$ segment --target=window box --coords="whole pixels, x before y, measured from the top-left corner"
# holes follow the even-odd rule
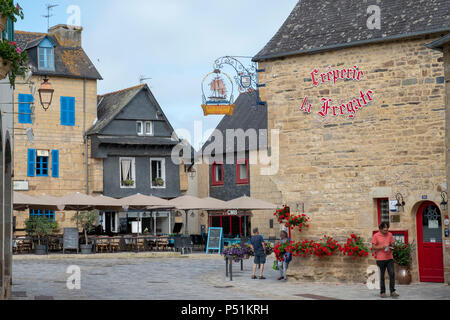
[[[164,186],[164,180],[160,178],[157,178],[153,180],[153,186],[161,187]]]

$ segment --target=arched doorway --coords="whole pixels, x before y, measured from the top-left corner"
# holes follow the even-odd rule
[[[417,214],[417,243],[420,281],[423,282],[433,282],[444,283],[444,275],[442,227],[442,219],[439,207],[435,203],[427,201],[423,203],[419,208]]]

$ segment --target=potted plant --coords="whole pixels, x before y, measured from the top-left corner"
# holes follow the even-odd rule
[[[161,178],[157,178],[152,182],[154,182],[154,186],[164,186],[164,180]]]
[[[411,279],[410,267],[412,259],[412,253],[414,248],[414,244],[406,244],[400,241],[396,241],[394,244],[393,254],[394,260],[398,266],[397,279],[399,284],[404,285],[408,285],[411,283],[412,277]]]
[[[28,58],[27,53],[17,46],[16,42],[11,42],[5,39],[0,42],[0,80],[5,78],[9,74],[10,85],[15,88],[15,82],[17,75],[25,76],[28,70],[27,61],[28,63]]]
[[[99,214],[97,210],[93,210],[93,211],[82,212],[77,215],[73,217],[73,221],[77,222],[77,225],[81,226],[83,229],[85,239],[85,243],[84,245],[80,245],[81,253],[84,254],[91,254],[92,252],[92,244],[93,243],[89,244],[88,233],[89,232],[93,230],[98,221]]]
[[[134,180],[125,180],[124,182],[125,186],[133,186],[134,184]]]
[[[13,0],[0,0],[0,32],[3,32],[5,30],[6,24],[9,18],[13,23],[18,21],[17,20],[16,16],[20,17],[22,20],[24,17],[23,11],[19,4],[18,3],[15,7]]]
[[[43,255],[47,254],[48,250],[47,245],[42,245],[40,240],[47,237],[50,235],[59,231],[58,225],[56,221],[52,221],[46,217],[36,217],[34,216],[29,218],[26,222],[26,226],[25,230],[29,236],[38,238],[38,243],[35,247],[35,254],[39,255]]]

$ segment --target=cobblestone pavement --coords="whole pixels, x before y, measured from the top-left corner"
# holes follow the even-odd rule
[[[368,290],[364,284],[356,285],[349,285],[332,283],[322,284],[297,282],[291,279],[286,282],[277,281],[278,273],[270,268],[273,263],[273,258],[268,259],[265,272],[266,280],[251,280],[252,260],[247,260],[244,264],[244,271],[240,271],[240,263],[235,263],[233,269],[233,282],[225,277],[225,262],[220,256],[195,255],[150,258],[143,256],[124,256],[81,259],[77,257],[49,258],[21,257],[14,259],[13,273],[13,300],[53,299],[58,300],[201,300],[226,300],[230,299],[259,300],[311,300],[331,299],[374,300],[379,299],[377,290]],[[425,283],[407,286],[396,286],[401,300],[419,299],[440,300],[450,300],[450,285]],[[79,266],[81,270],[81,290],[68,290],[66,283],[70,274],[66,273],[68,266]]]

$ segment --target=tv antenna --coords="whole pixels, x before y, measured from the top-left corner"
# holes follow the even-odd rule
[[[141,75],[139,79],[141,85],[142,84],[143,84],[145,80],[150,80],[153,78],[147,78],[143,75]]]
[[[56,4],[46,4],[47,11],[47,15],[43,15],[44,18],[47,18],[48,22],[48,31],[50,28],[50,17],[54,16],[51,14],[50,13],[51,9],[53,9],[55,7],[60,6]]]

